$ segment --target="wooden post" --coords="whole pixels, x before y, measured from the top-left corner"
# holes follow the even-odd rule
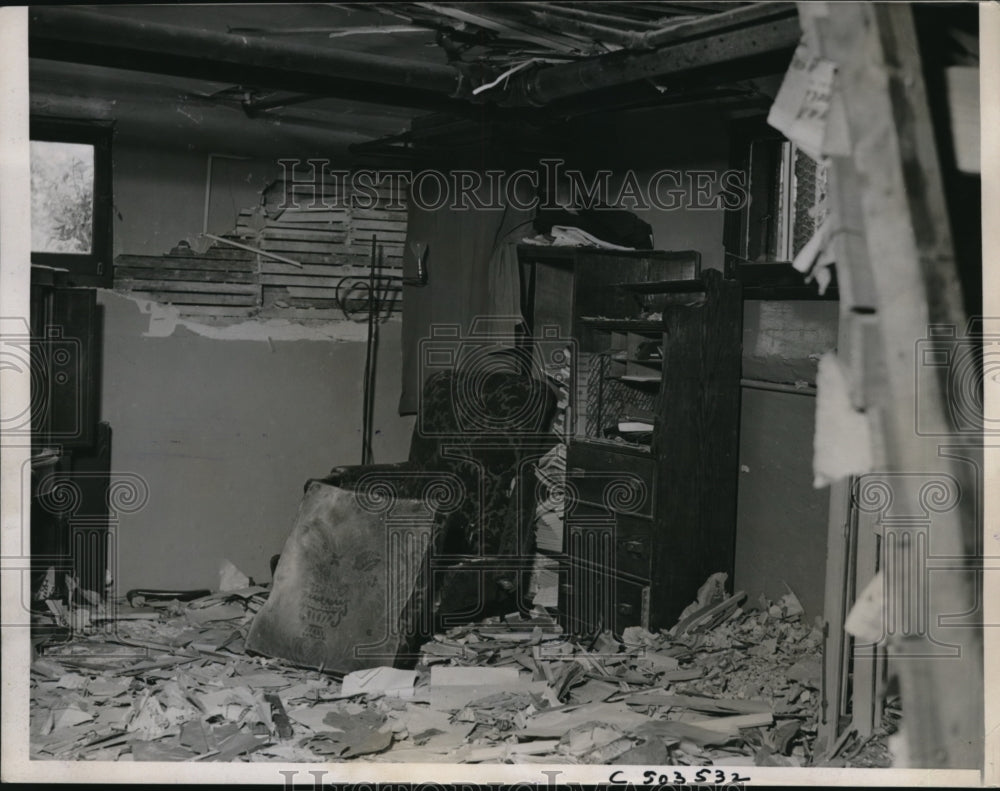
[[[886,497],[867,503],[883,540],[882,569],[886,577],[883,647],[899,677],[909,765],[924,768],[979,768],[983,759],[983,672],[980,629],[940,623],[943,617],[973,611],[977,597],[969,573],[956,569],[970,551],[969,536],[982,525],[974,524],[978,480],[941,450],[957,436],[948,410],[947,367],[938,370],[941,376],[917,376],[924,361],[919,352],[932,324],[951,328],[960,337],[966,325],[910,4],[856,3],[799,4],[805,35],[812,37],[822,56],[838,65],[836,89],[843,101],[852,154],[831,157],[831,196],[841,214],[841,228],[834,228],[841,301],[841,354],[854,378],[854,406],[869,415],[876,441],[877,472],[870,483]]]

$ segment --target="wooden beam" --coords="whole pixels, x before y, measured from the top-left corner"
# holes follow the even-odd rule
[[[964,328],[960,291],[910,4],[827,3],[820,14],[808,3],[799,3],[805,33],[818,43],[821,55],[837,64],[837,92],[843,102],[852,154],[831,157],[831,192],[845,216],[853,203],[864,242],[836,253],[842,298],[848,310],[842,312],[841,338],[848,343],[838,351],[856,378],[853,402],[871,418],[884,458],[877,471],[886,484],[887,503],[874,522],[883,533],[882,571],[887,577],[884,644],[899,676],[910,767],[980,768],[983,758],[983,676],[980,629],[966,626],[942,627],[938,618],[974,611],[976,596],[966,574],[954,568],[936,568],[931,586],[927,564],[903,567],[907,559],[967,561],[963,530],[974,518],[978,483],[967,467],[942,454],[942,445],[956,440],[946,407],[944,382],[922,377],[918,392],[919,344],[931,322]],[[948,487],[953,481],[957,500],[948,507],[929,507],[924,492],[929,482]],[[901,514],[917,514],[932,528],[921,532],[897,521]],[[858,304],[869,308],[863,315],[848,309]],[[855,681],[865,679],[855,666]],[[863,694],[855,703],[868,705]],[[864,722],[872,715],[858,711]]]

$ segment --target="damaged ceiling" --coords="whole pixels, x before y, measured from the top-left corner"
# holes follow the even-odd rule
[[[709,99],[766,101],[766,77],[783,71],[800,33],[794,3],[638,3],[490,2],[473,4],[395,3],[178,5],[37,7],[31,10],[30,37],[32,111],[48,115],[132,120],[154,133],[164,117],[177,124],[185,113],[222,134],[234,124],[274,130],[318,144],[349,146],[380,141],[406,144],[412,119],[430,116],[462,119],[477,126],[488,120],[537,128],[598,111]]]

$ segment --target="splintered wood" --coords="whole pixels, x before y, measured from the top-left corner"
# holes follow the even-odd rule
[[[779,602],[729,607],[724,618],[691,619],[674,635],[628,628],[618,640],[608,632],[584,640],[567,636],[549,614],[515,615],[449,630],[424,645],[416,669],[367,668],[340,678],[245,652],[243,638],[269,590],[256,587],[213,595],[185,604],[173,602],[139,608],[109,606],[85,628],[62,640],[37,640],[31,675],[31,755],[40,760],[235,761],[529,762],[589,764],[818,766],[830,750],[814,742],[821,711],[821,632],[802,621],[802,610],[791,593]],[[872,766],[871,749],[863,757]]]

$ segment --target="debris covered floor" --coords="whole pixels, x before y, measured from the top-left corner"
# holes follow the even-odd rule
[[[549,615],[491,621],[453,629],[425,644],[415,670],[376,668],[341,677],[244,652],[243,638],[269,590],[256,586],[193,600],[132,607],[125,602],[93,617],[62,610],[48,620],[49,637],[35,637],[31,674],[31,756],[43,760],[255,761],[524,762],[640,765],[889,766],[884,729],[868,740],[852,739],[830,747],[816,743],[817,723],[821,702],[821,631],[805,622],[793,593],[774,604],[763,600],[738,607],[736,596],[683,620],[668,634],[629,628],[620,643],[607,632],[587,641],[568,637]],[[57,620],[77,628],[59,637]]]

